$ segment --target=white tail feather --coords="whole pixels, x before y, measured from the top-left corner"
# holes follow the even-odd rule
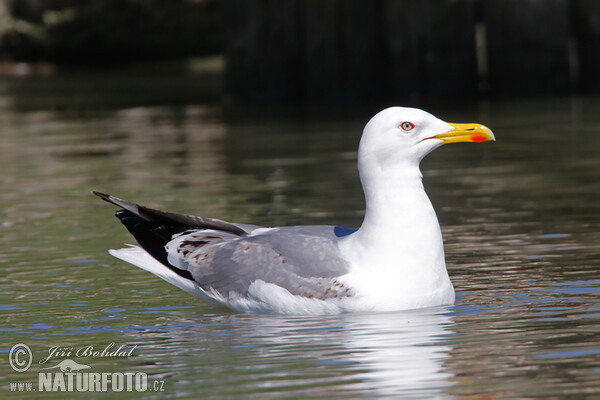
[[[225,305],[214,297],[206,293],[196,282],[182,277],[155,259],[144,250],[137,246],[130,246],[132,247],[115,250],[114,248],[108,251],[113,256],[133,265],[150,272],[164,280],[194,296],[199,298],[211,305]]]

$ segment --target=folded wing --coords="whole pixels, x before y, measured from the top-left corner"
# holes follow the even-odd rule
[[[143,266],[135,262],[135,251],[123,250],[123,257],[116,255],[128,262],[148,270],[191,293],[187,288],[192,283],[200,288],[204,293],[213,294],[222,299],[252,297],[251,288],[257,282],[273,284],[285,289],[294,295],[321,300],[351,296],[351,292],[336,279],[349,272],[349,264],[339,255],[335,228],[330,226],[313,226],[270,228],[230,223],[225,221],[155,210],[102,193],[93,192],[104,200],[123,207],[115,214],[132,234],[143,249],[169,271],[162,271],[154,265],[149,269],[147,259]],[[178,283],[179,279],[191,281]]]

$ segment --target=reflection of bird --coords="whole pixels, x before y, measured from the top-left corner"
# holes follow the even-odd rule
[[[408,399],[412,398],[427,399],[439,399],[448,398],[448,389],[452,384],[452,375],[449,368],[444,368],[452,350],[452,341],[447,338],[453,335],[452,326],[452,317],[442,308],[435,308],[386,313],[384,319],[380,313],[357,313],[350,316],[343,316],[343,328],[337,342],[345,348],[337,353],[344,354],[356,364],[356,373],[352,379],[360,386],[368,388],[370,398]]]
[[[122,207],[116,215],[142,246],[110,251],[112,255],[153,273],[178,287],[212,304],[221,304],[236,310],[248,312],[321,313],[361,310],[390,310],[426,307],[454,303],[454,290],[446,270],[441,232],[434,210],[424,190],[419,165],[423,157],[442,144],[458,142],[480,142],[495,140],[492,132],[480,124],[449,124],[419,109],[393,107],[380,112],[369,121],[364,130],[358,152],[358,167],[367,203],[364,220],[359,230],[332,226],[303,226],[267,228],[154,210],[101,193],[93,192],[103,199]]]

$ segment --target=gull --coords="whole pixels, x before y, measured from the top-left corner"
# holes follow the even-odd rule
[[[447,143],[494,141],[495,137],[490,129],[480,124],[447,123],[420,109],[400,107],[390,107],[376,114],[365,126],[358,149],[358,168],[365,198],[365,216],[359,229],[336,226],[304,226],[264,227],[151,209],[104,193],[92,192],[102,199],[121,207],[115,215],[135,238],[139,245],[108,252],[113,256],[148,271],[209,304],[248,313],[322,314],[403,310],[454,304],[455,292],[446,268],[442,235],[436,213],[423,187],[420,161],[431,151]]]

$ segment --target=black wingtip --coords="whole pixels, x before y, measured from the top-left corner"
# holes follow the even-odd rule
[[[96,191],[92,191],[92,195],[93,194],[99,197],[103,200],[108,202],[112,202],[110,200],[110,195]]]
[[[113,196],[111,195],[96,191],[92,191],[93,194],[99,197],[103,200],[107,202],[132,211],[133,211],[133,209],[138,207],[138,205]],[[134,211],[135,214],[138,211]]]
[[[176,226],[175,227],[165,226],[159,223],[144,220],[144,219],[127,210],[121,209],[114,214],[135,238],[140,246],[150,255],[181,277],[194,281],[193,277],[189,271],[180,269],[170,264],[168,260],[168,254],[165,245],[170,241],[173,234],[181,231],[180,227]]]

